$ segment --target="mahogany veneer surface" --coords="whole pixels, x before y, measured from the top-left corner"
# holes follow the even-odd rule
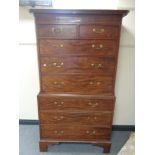
[[[117,64],[122,17],[126,15],[129,11],[125,10],[68,10],[46,9],[31,9],[30,12],[33,12],[35,17],[39,66],[40,78],[40,92],[38,95],[38,109],[40,125],[40,151],[47,151],[47,144],[56,144],[60,142],[74,142],[91,143],[104,148],[104,152],[109,152],[111,144],[110,139],[113,116],[114,112],[115,98],[114,90],[115,86],[115,80]]]

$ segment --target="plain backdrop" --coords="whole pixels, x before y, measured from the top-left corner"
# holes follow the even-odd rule
[[[135,100],[134,83],[134,79],[135,73],[134,75],[135,57],[135,21],[134,23],[135,13],[134,0],[102,0],[93,0],[89,3],[84,3],[80,0],[76,1],[64,0],[53,0],[53,7],[63,9],[122,9],[126,9],[130,11],[128,15],[123,18],[121,34],[120,47],[118,61],[118,66],[117,71],[115,92],[116,96],[116,100],[114,116],[113,124],[118,125],[135,125]],[[20,110],[19,119],[27,119],[34,120],[38,119],[37,101],[36,97],[39,91],[39,77],[37,57],[35,30],[34,19],[33,14],[29,14],[29,7],[20,7],[19,14],[19,47],[20,53],[19,57],[20,63],[20,72],[19,76],[20,84]]]

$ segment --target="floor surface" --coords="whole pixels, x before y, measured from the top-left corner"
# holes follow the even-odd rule
[[[99,147],[93,146],[90,144],[77,144],[71,143],[67,144],[65,143],[57,145],[49,146],[48,148],[48,152],[42,153],[43,152],[39,152],[39,147],[38,143],[39,139],[39,129],[38,125],[20,125],[19,128],[19,142],[20,140],[19,149],[19,155],[103,155],[103,149]],[[128,138],[129,132],[127,131],[113,131],[111,140],[112,142],[111,151],[112,152],[107,155],[117,155],[117,154],[123,145],[124,145]]]

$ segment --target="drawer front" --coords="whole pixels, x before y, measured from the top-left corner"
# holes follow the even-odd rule
[[[116,39],[118,36],[119,32],[118,27],[112,26],[95,25],[93,25],[95,26],[91,25],[81,25],[80,28],[80,38],[84,38],[89,39],[87,38],[96,39]]]
[[[40,127],[41,134],[41,138],[48,139],[57,139],[70,140],[74,139],[72,140],[92,140],[99,139],[106,140],[110,138],[111,130],[112,129],[101,127],[103,126],[91,126],[93,127],[87,126],[82,126],[64,125],[57,125],[41,124]]]
[[[84,24],[88,23],[92,24],[93,23],[100,24],[115,25],[120,26],[121,21],[121,17],[117,15],[111,15],[113,16],[105,15],[92,15],[94,16],[86,15],[79,15],[75,14],[77,15],[65,14],[66,15],[62,14],[37,14],[35,15],[36,19],[36,23],[39,24],[54,24],[52,23],[59,24],[69,24],[67,23],[72,24],[70,23],[79,24]]]
[[[77,34],[76,27],[75,25],[38,25],[38,37],[44,37],[57,38],[72,39],[76,38]]]
[[[114,99],[84,99],[74,98],[68,97],[70,98],[64,97],[52,97],[48,96],[44,97],[42,96],[38,96],[38,105],[40,110],[50,110],[48,109],[55,110],[81,110],[86,111],[84,110],[97,111],[113,111],[114,105]]]
[[[52,57],[41,57],[41,72],[45,74],[54,73],[92,73],[101,73],[105,75],[113,75],[115,67],[115,58],[94,57],[88,56],[60,56],[58,57],[54,56]]]
[[[104,112],[92,112],[94,113],[89,112],[85,112],[79,111],[81,112],[62,111],[52,111],[48,110],[42,111],[40,109],[39,115],[40,119],[40,123],[43,124],[60,124],[58,125],[66,124],[77,125],[75,124],[82,125],[101,125],[101,124],[105,126],[110,127],[112,123],[112,112],[108,111]]]
[[[106,77],[91,75],[85,75],[87,76],[79,75],[55,75],[51,76],[42,76],[42,90],[43,92],[60,93],[65,93],[90,94],[103,94],[103,93],[108,95],[109,94],[111,95],[113,91],[111,90],[113,90],[112,85],[113,87],[113,81],[112,77]]]
[[[73,54],[80,55],[98,55],[109,56],[114,57],[116,54],[116,42],[112,40],[57,40],[41,39],[39,42],[39,47],[41,56],[42,55],[57,55],[55,54],[61,55],[66,54],[70,54],[75,55]]]

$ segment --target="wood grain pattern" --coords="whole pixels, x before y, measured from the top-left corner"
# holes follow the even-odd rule
[[[115,99],[95,99],[87,98],[83,99],[78,97],[74,98],[75,97],[58,97],[42,96],[38,96],[38,105],[41,111],[42,110],[50,110],[48,109],[55,110],[69,110],[92,111],[113,111],[114,107],[114,103]]]
[[[42,25],[50,24],[94,24],[111,25],[120,26],[120,24],[122,17],[121,15],[117,16],[119,15],[99,15],[101,16],[96,15],[90,16],[86,15],[82,14],[84,15],[80,15],[76,14],[78,15],[72,14],[73,15],[67,14],[69,15],[61,14],[35,14],[36,22],[38,24],[44,24]]]
[[[39,114],[40,116],[40,122],[41,124],[45,124],[68,125],[71,123],[72,126],[78,124],[79,126],[82,125],[98,125],[102,124],[104,126],[111,127],[112,119],[112,111],[98,112],[90,112],[84,111],[86,112],[79,111],[81,112],[71,111],[60,111],[44,110],[40,110]]]
[[[59,126],[47,124],[41,124],[41,137],[45,139],[47,139],[51,138],[57,140],[62,140],[60,139],[69,140],[78,140],[83,139],[94,140],[98,140],[102,138],[104,140],[106,140],[110,138],[111,130],[110,128],[106,128],[103,126],[85,126],[87,125],[80,126],[74,125],[76,126],[61,125]]]
[[[99,25],[80,25],[80,38],[99,39],[115,39],[117,38],[119,33],[118,28],[118,27],[111,26]]]
[[[90,73],[95,74],[99,73],[97,74],[111,75],[111,77],[114,73],[115,62],[115,58],[105,58],[101,56],[100,57],[84,56],[71,56],[65,55],[67,56],[48,56],[40,57],[41,63],[41,72],[43,75],[46,74],[51,73],[49,74],[61,73],[59,74],[66,73],[83,73],[88,74]]]
[[[86,75],[88,76],[82,75],[54,75],[52,76],[42,76],[42,91],[44,92],[61,93],[86,94],[107,94],[111,95],[113,94],[112,89],[113,88],[112,83],[112,78],[110,77],[106,77],[91,75]]]
[[[116,41],[112,40],[56,40],[44,39],[40,39],[39,41],[40,55],[50,56],[51,55],[67,55],[65,54],[74,55],[100,55],[108,57],[115,57],[116,49]]]
[[[62,38],[66,39],[64,38],[68,39],[68,38],[72,39],[76,38],[76,32],[77,34],[76,26],[74,25],[38,25],[38,37],[43,37],[58,38]]]
[[[34,13],[36,26],[37,42],[39,68],[40,80],[40,92],[38,95],[38,110],[40,125],[40,141],[39,143],[40,151],[47,151],[47,145],[51,144],[52,145],[57,144],[60,142],[70,142],[89,143],[104,148],[104,152],[110,152],[111,143],[110,141],[112,122],[114,113],[115,97],[115,93],[114,93],[117,64],[122,17],[128,13],[128,10],[69,10],[47,9],[31,9],[30,11]]]
[[[51,16],[56,14],[58,16],[59,14],[68,15],[66,16],[70,15],[74,15],[76,14],[83,15],[115,15],[119,16],[117,15],[123,16],[127,15],[129,11],[127,10],[111,10],[113,9],[109,10],[111,9],[105,10],[94,10],[86,9],[88,10],[83,9],[77,10],[79,9],[50,9],[52,8],[48,9],[34,8],[36,9],[30,9],[30,13],[31,12],[35,13],[35,15],[39,14],[40,16],[42,15],[46,15],[46,16],[50,15]],[[98,17],[99,19],[99,16]]]

